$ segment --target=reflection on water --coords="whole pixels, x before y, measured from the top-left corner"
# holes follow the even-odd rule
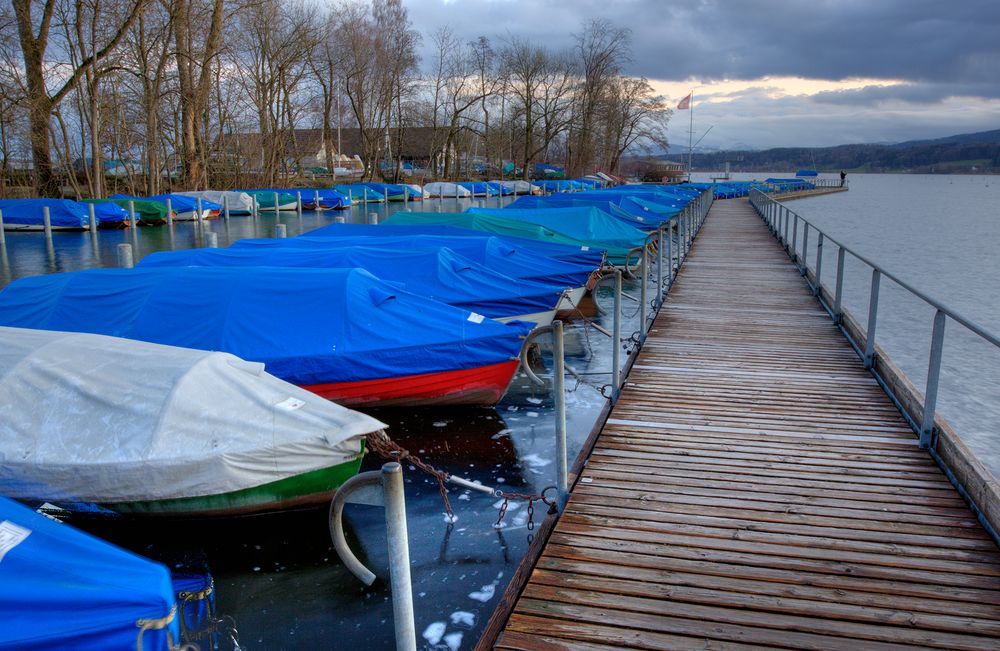
[[[350,504],[345,509],[345,532],[353,550],[381,579],[367,588],[342,567],[331,546],[325,509],[225,520],[126,520],[73,522],[105,538],[168,564],[175,569],[203,565],[215,580],[217,616],[234,622],[243,649],[269,650],[315,648],[394,649],[383,510]],[[500,503],[495,498],[450,487],[449,496],[458,521],[447,522],[436,482],[404,464],[408,524],[417,632],[421,648],[472,649],[531,540],[525,504],[511,501],[502,527],[495,527]],[[535,494],[555,482],[553,402],[546,387],[538,388],[521,375],[496,409],[440,408],[370,410],[388,425],[390,434],[399,444],[442,470],[506,490]],[[206,224],[178,223],[174,229],[150,227],[130,231],[100,231],[95,238],[86,233],[54,233],[52,247],[46,247],[41,233],[8,233],[4,281],[13,277],[115,264],[116,245],[128,241],[137,249],[136,260],[155,250],[200,246],[206,227],[217,233],[221,247],[241,237],[270,236],[276,219],[266,216],[256,222],[244,217]],[[576,318],[566,328],[567,360],[587,381],[568,380],[567,416],[568,446],[572,461],[589,434],[605,402],[596,387],[608,382],[611,353],[608,339]],[[345,213],[281,214],[290,236],[330,223]],[[433,200],[415,208],[451,210],[468,207],[469,201]],[[212,638],[221,650],[234,648],[225,629]],[[361,470],[377,470],[384,461],[369,453]],[[368,208],[383,215],[401,208],[402,204]],[[345,215],[355,222],[367,219],[361,208]],[[612,301],[606,287],[597,298],[608,309]],[[622,333],[630,333],[637,327],[635,316],[624,323]],[[610,330],[610,316],[596,318]],[[545,508],[539,505],[535,520],[540,523]],[[626,292],[639,293],[626,281]]]

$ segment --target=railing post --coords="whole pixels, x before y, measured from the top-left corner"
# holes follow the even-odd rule
[[[6,237],[4,227],[3,217],[2,210],[0,210],[0,247],[4,247],[6,243]]]
[[[382,485],[387,531],[394,627],[397,651],[416,651],[416,635],[411,582],[408,537],[402,469],[399,463],[387,463],[382,466]]]
[[[825,236],[821,231],[818,235],[815,283],[813,290],[813,294],[816,296],[820,296],[821,286],[821,277],[823,257],[823,248]]]
[[[796,213],[792,213],[793,221],[791,247],[791,257],[793,262],[797,264],[798,262],[797,246],[798,236],[798,224],[799,218]]]
[[[556,417],[555,429],[556,439],[557,486],[560,511],[568,498],[568,470],[566,434],[565,374],[563,323],[559,320],[553,321],[554,367],[553,389],[554,393]]]
[[[802,255],[800,259],[801,265],[801,271],[808,281],[808,251],[809,229],[809,223],[804,221],[803,224],[803,236]]]
[[[934,423],[941,362],[943,349],[946,315],[942,310],[937,309],[934,319],[925,393],[924,410],[920,434],[920,447],[927,448],[932,446],[932,437],[935,427]]]
[[[873,269],[871,283],[867,332],[864,356],[864,367],[871,370],[874,360],[874,351],[878,304],[879,297],[880,275],[879,269]]]
[[[622,294],[622,273],[620,269],[615,269],[614,296],[614,311],[612,333],[612,342],[613,346],[612,355],[612,395],[611,399],[612,403],[616,402],[621,384],[621,326]]]
[[[839,325],[842,320],[842,308],[843,280],[845,261],[845,251],[843,246],[838,246],[837,272],[836,277],[835,299],[834,310],[834,322]]]
[[[674,218],[667,221],[666,256],[668,265],[667,274],[667,284],[668,288],[672,285],[674,269],[673,256],[673,235],[675,222]]]
[[[790,246],[789,236],[791,211],[786,207],[782,205],[781,209],[783,213],[784,245],[786,250],[789,250]]]
[[[647,287],[649,259],[648,252],[648,246],[643,246],[641,277],[640,286],[640,342],[645,340],[648,304],[648,294]]]
[[[658,240],[657,263],[657,270],[656,299],[657,307],[662,306],[663,294],[663,274],[664,248],[663,225],[661,223],[657,231]]]

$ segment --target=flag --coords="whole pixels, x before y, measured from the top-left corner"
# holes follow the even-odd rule
[[[679,102],[676,109],[681,110],[690,109],[691,102],[693,94],[693,92],[687,96]]]

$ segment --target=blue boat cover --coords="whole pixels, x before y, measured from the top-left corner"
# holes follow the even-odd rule
[[[83,651],[104,651],[110,649],[136,649],[139,632],[137,621],[141,619],[157,620],[168,617],[175,603],[170,574],[165,567],[121,549],[63,523],[57,522],[7,498],[0,496],[0,649],[30,650],[71,649]],[[168,651],[166,632],[170,632],[174,642],[180,641],[177,615],[165,629],[142,633],[142,649]]]
[[[371,182],[366,182],[361,184],[371,189],[384,198],[387,194],[390,199],[395,198],[401,198],[406,194],[410,194],[411,190],[406,186],[399,184],[395,184]]]
[[[231,248],[262,245],[281,246],[283,242],[292,247],[325,246],[335,244],[339,246],[373,246],[399,248],[420,248],[435,249],[444,247],[492,270],[513,278],[526,279],[568,287],[583,286],[600,262],[599,258],[594,262],[582,264],[545,256],[534,250],[485,233],[471,232],[467,235],[441,235],[407,234],[409,227],[355,224],[331,224],[295,238],[252,240],[238,240]]]
[[[803,169],[797,171],[795,177],[814,177],[818,176],[818,172],[815,170]]]
[[[196,349],[229,352],[247,360],[263,362],[270,374],[299,385],[376,379],[478,367],[510,360],[520,352],[521,339],[533,326],[522,322],[502,323],[401,290],[360,269],[223,268],[201,267],[99,269],[21,278],[0,291],[0,325],[102,334]]]
[[[193,211],[197,210],[197,198],[183,195],[166,193],[143,198],[139,197],[122,194],[116,194],[109,197],[112,199],[142,199],[159,202],[165,205],[168,198],[170,199],[172,210],[178,213]],[[222,210],[221,204],[202,199],[202,210]]]
[[[489,181],[487,185],[492,195],[508,196],[514,194],[514,189],[511,187],[495,181]]]
[[[250,247],[219,249],[208,248],[154,253],[144,258],[138,266],[143,268],[189,266],[236,267],[360,268],[409,292],[494,318],[517,316],[554,309],[564,287],[515,279],[494,271],[444,248],[402,248],[376,246],[380,241],[366,238],[369,246],[337,245],[336,240],[326,239],[327,246],[306,248]]]
[[[669,218],[655,213],[651,214],[635,206],[631,211],[617,204],[621,201],[628,202],[633,206],[628,198],[622,197],[596,197],[583,196],[587,193],[577,194],[557,194],[546,196],[523,196],[514,201],[505,208],[510,209],[543,209],[573,207],[593,207],[615,219],[635,228],[646,231],[657,229],[661,223]]]
[[[486,196],[496,196],[498,192],[496,188],[491,187],[489,183],[485,182],[459,182],[455,184],[460,187],[464,188],[477,195]]]
[[[465,212],[486,215],[538,224],[577,239],[590,242],[593,246],[634,248],[644,246],[646,233],[612,218],[592,207],[565,207],[539,210],[470,208]]]
[[[300,192],[303,208],[307,210],[315,210],[317,192],[319,197],[320,208],[325,210],[351,207],[351,203],[347,195],[332,189],[324,188],[263,188],[254,192],[276,192],[293,197],[297,201]]]
[[[53,227],[74,228],[89,228],[89,211],[88,204],[64,199],[41,199],[18,199],[0,200],[0,210],[5,224],[30,225],[43,226],[43,208],[48,206],[50,214],[50,223]],[[97,223],[119,223],[128,219],[128,212],[116,204],[110,203],[93,204]]]
[[[336,185],[334,189],[342,194],[347,196],[355,202],[360,202],[366,199],[369,201],[384,201],[384,195],[376,191],[364,184],[358,183],[353,184],[342,184]]]
[[[357,235],[391,237],[405,237],[415,235],[439,236],[444,237],[496,237],[512,245],[540,255],[562,261],[585,266],[594,269],[602,264],[604,257],[603,252],[580,246],[548,242],[506,235],[498,235],[478,230],[447,225],[429,224],[412,224],[398,225],[382,223],[376,225],[350,224],[325,226],[306,233],[299,237],[328,236],[327,229],[335,226],[358,230]],[[265,239],[246,239],[235,242],[230,246],[242,246],[253,242],[274,241]],[[299,238],[287,238],[288,243]]]

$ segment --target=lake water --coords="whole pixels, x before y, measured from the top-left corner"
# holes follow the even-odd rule
[[[393,649],[389,589],[381,582],[367,589],[342,568],[330,546],[325,513],[313,511],[227,522],[163,523],[116,522],[87,526],[103,536],[144,553],[165,558],[204,559],[215,578],[219,613],[233,618],[244,649]],[[1000,333],[1000,178],[965,176],[851,175],[850,192],[789,202],[788,206],[841,242],[992,331]],[[425,649],[472,649],[531,539],[524,507],[511,504],[503,528],[495,528],[499,503],[482,495],[449,490],[458,521],[446,523],[436,484],[409,467],[405,471],[418,646]],[[536,492],[554,482],[553,410],[549,393],[519,378],[497,409],[383,410],[373,414],[390,424],[392,438],[449,472],[521,492]],[[939,408],[980,456],[1000,475],[1000,354],[952,322],[947,328]],[[172,237],[167,227],[97,233],[56,233],[50,248],[39,233],[7,233],[7,255],[0,263],[0,285],[13,277],[96,266],[114,266],[117,243],[131,241],[139,257],[155,250],[199,246],[205,237],[199,225],[178,223]],[[919,387],[923,388],[933,310],[883,278],[877,340]],[[577,318],[567,328],[567,361],[596,385],[607,383],[611,352],[606,338]],[[381,509],[350,505],[345,512],[349,539],[358,556],[381,577],[388,575]],[[567,399],[570,456],[576,456],[604,403],[598,389],[583,383]],[[870,271],[849,256],[845,271],[845,306],[866,324]],[[240,238],[273,234],[274,216],[255,221],[236,217],[206,225],[219,234],[220,247]],[[291,236],[330,222],[344,213],[281,214]],[[469,201],[432,200],[414,209],[451,211],[468,207]],[[832,285],[836,263],[836,246],[826,246],[823,279]],[[379,469],[382,460],[368,454],[363,470]],[[364,221],[366,211],[356,208],[347,215],[350,221]],[[402,204],[368,208],[384,216]],[[630,333],[637,327],[634,314],[622,330]],[[812,236],[809,260],[814,267],[816,237]],[[596,299],[606,306],[612,297],[603,290]],[[609,316],[596,319],[610,328]],[[233,646],[220,638],[220,649]]]

